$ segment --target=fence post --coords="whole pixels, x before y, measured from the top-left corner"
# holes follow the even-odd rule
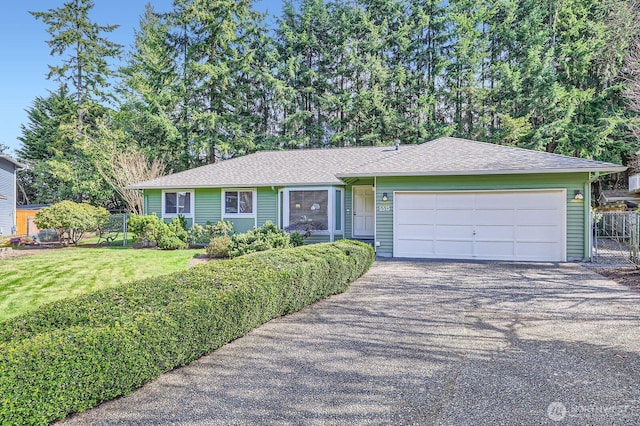
[[[127,244],[127,213],[123,213],[123,246],[126,246]]]

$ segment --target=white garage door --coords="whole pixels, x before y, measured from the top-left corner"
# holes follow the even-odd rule
[[[565,261],[565,205],[566,195],[565,190],[541,190],[537,191],[432,192],[396,192],[394,196],[394,257],[542,261]]]

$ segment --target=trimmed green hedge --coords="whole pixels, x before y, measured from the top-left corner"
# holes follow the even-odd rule
[[[375,258],[372,248],[359,242],[343,241],[250,254],[233,260],[210,262],[185,271],[140,281],[40,307],[35,311],[0,324],[0,424],[43,424],[92,407],[101,402],[127,393],[167,371],[186,364],[238,337],[273,318],[299,310],[318,299],[345,291],[350,283],[368,270]]]

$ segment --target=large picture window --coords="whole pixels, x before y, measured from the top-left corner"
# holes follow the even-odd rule
[[[224,210],[225,214],[254,214],[254,195],[253,191],[225,191],[224,199],[225,203]]]
[[[192,195],[191,192],[185,192],[164,192],[164,214],[169,215],[190,215],[192,212],[191,199]]]
[[[311,230],[316,230],[325,231],[329,229],[328,222],[328,197],[329,191],[325,190],[291,190],[289,193],[289,229],[301,229],[308,228]]]

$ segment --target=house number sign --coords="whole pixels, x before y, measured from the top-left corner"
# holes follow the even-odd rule
[[[383,212],[391,211],[391,206],[389,205],[379,205],[378,207],[378,211]]]

